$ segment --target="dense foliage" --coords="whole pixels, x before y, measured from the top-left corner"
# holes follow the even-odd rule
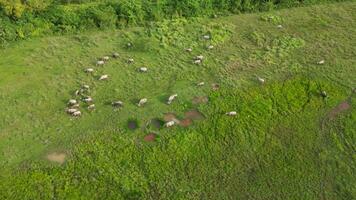
[[[4,45],[7,42],[28,37],[55,33],[76,32],[85,29],[122,27],[131,24],[141,24],[147,21],[158,20],[169,18],[178,17],[213,16],[221,14],[247,12],[266,10],[283,7],[290,7],[323,2],[344,1],[342,0],[238,0],[163,0],[159,1],[155,0],[109,0],[105,1],[77,0],[29,0],[25,1],[17,0],[0,0],[0,45]]]

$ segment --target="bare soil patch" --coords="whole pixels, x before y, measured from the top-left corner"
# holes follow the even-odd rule
[[[197,110],[189,110],[191,111],[187,111],[185,114],[185,116],[187,119],[196,120],[201,120],[205,119],[205,117],[202,113]]]
[[[335,107],[329,112],[328,117],[331,119],[333,119],[342,112],[343,112],[350,109],[351,107],[350,103],[346,101],[341,102],[338,106]]]
[[[165,122],[174,121],[177,123],[180,123],[180,121],[174,113],[165,113],[164,116],[164,120]]]
[[[49,161],[57,163],[62,164],[64,163],[66,158],[66,154],[64,153],[54,152],[49,154],[48,153],[47,158]]]
[[[152,142],[155,141],[155,140],[157,136],[155,133],[150,133],[145,136],[144,137],[144,141],[148,142]]]
[[[182,120],[181,120],[179,124],[180,126],[185,127],[190,127],[188,126],[192,125],[193,121],[191,119],[187,118]]]
[[[208,102],[209,100],[207,96],[197,96],[193,98],[192,103],[195,104],[203,104]]]

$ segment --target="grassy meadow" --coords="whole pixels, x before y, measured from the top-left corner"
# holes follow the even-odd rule
[[[13,43],[0,51],[0,199],[255,199],[356,199],[356,114],[355,110],[356,84],[356,2],[346,2],[266,12],[214,18],[173,19],[154,22],[144,27],[134,27],[122,30],[90,31],[74,35],[50,36]],[[82,117],[74,118],[65,113],[67,101],[75,97],[73,92],[85,84],[90,86],[88,93],[94,100],[96,107],[95,111],[87,111],[85,102],[81,104]],[[159,127],[151,121],[162,123],[168,117],[167,113],[174,114],[178,120],[190,122],[186,126],[182,124],[169,128]],[[112,58],[102,67],[94,66],[97,60],[118,51],[120,58]],[[122,109],[113,109],[110,103],[116,100],[124,101]],[[205,57],[201,65],[193,64],[193,58],[199,54]],[[166,104],[168,96],[178,93],[177,99],[170,105]],[[141,108],[136,105],[141,98],[148,98],[148,103]],[[135,121],[139,127],[133,130],[128,127],[128,121]],[[145,141],[145,136],[152,133],[156,136],[154,141]],[[97,81],[102,74],[109,74],[108,81]],[[87,67],[93,67],[96,71],[91,75],[84,72]],[[235,117],[225,116],[228,111],[238,111]],[[147,67],[149,72],[141,73],[137,70],[141,67]],[[60,155],[60,161],[51,159],[49,155]],[[258,80],[258,76],[266,80],[263,85]],[[209,35],[212,39],[204,40],[203,35]],[[192,48],[193,52],[186,52],[185,48]],[[205,82],[205,86],[196,86],[200,82]],[[127,63],[130,58],[134,58],[134,63]],[[325,59],[324,65],[317,63]],[[213,49],[206,48],[213,44]]]

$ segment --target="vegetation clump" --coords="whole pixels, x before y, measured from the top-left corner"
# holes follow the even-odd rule
[[[332,2],[341,0],[307,0],[305,1],[293,0],[280,1],[276,0],[269,1],[239,0],[230,1],[210,0],[206,1],[196,0],[167,0],[163,1],[143,0],[123,0],[119,1],[111,0],[102,1],[96,0],[92,1],[42,0],[30,0],[26,1],[16,0],[0,0],[0,45],[3,46],[9,42],[30,37],[37,36],[60,33],[74,33],[90,29],[108,29],[124,27],[128,25],[142,25],[152,21],[160,21],[179,17],[192,17],[225,15],[231,13],[251,12],[264,11],[278,8],[293,7],[303,5],[314,4],[320,2]],[[271,16],[261,18],[273,22],[280,21],[278,17]]]

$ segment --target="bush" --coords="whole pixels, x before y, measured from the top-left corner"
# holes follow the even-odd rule
[[[143,5],[143,1],[122,0],[122,1],[115,3],[109,3],[108,5],[114,8],[115,11],[120,24],[138,24],[142,22],[147,18],[145,15]]]
[[[71,33],[89,29],[123,27],[129,25],[141,25],[149,21],[153,21],[183,17],[211,16],[216,14],[239,13],[243,12],[262,11],[285,7],[291,7],[322,2],[337,2],[345,0],[282,0],[284,1],[276,0],[162,0],[158,1],[152,0],[125,0],[117,1],[113,0],[101,1],[79,0],[29,0],[25,1],[17,0],[0,0],[0,45],[4,45],[7,42],[29,37],[34,36],[38,36],[50,33]]]
[[[0,14],[0,46],[3,47],[9,42],[14,41],[17,39],[16,26],[9,18]]]
[[[115,11],[113,7],[101,5],[97,7],[89,7],[81,12],[80,15],[80,19],[82,19],[82,23],[81,26],[87,27],[108,28],[114,28],[117,20],[117,16]]]

